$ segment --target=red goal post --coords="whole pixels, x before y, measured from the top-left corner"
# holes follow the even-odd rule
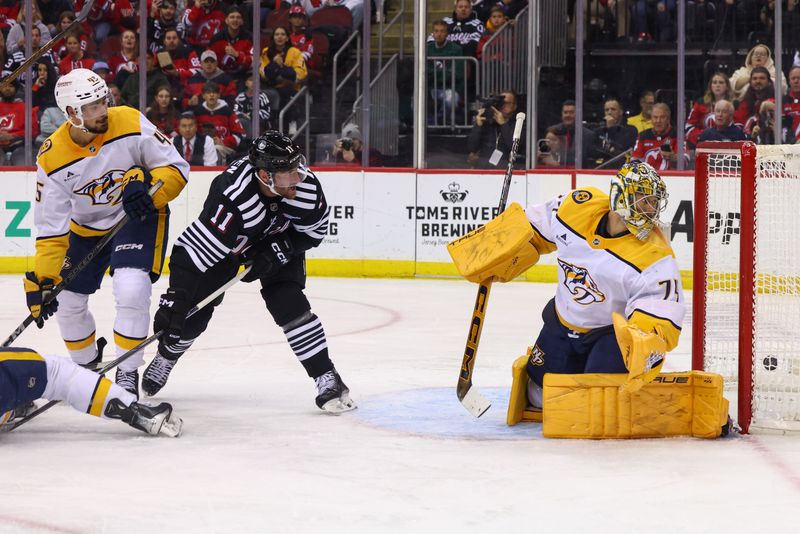
[[[738,422],[745,433],[751,426],[784,430],[800,430],[800,245],[800,157],[800,145],[757,146],[751,142],[710,142],[700,144],[696,150],[692,322],[692,349],[693,367],[719,373],[736,393],[732,401],[737,406]]]

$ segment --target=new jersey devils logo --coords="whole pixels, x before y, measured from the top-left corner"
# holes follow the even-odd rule
[[[114,169],[109,171],[99,178],[94,179],[75,190],[76,194],[87,196],[91,199],[93,205],[116,205],[122,200],[122,191],[124,187],[124,181],[123,179],[125,171],[121,169]]]
[[[564,285],[573,296],[573,300],[582,305],[587,305],[604,301],[606,297],[600,290],[585,268],[570,264],[559,259],[558,262],[564,274]]]

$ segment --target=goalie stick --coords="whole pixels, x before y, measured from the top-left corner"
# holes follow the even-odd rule
[[[61,31],[38,49],[16,69],[13,72],[0,82],[0,87],[4,87],[12,82],[24,73],[38,60],[52,48],[57,43],[69,33],[86,20],[93,5],[96,0],[87,0],[80,12],[76,14],[76,19],[70,23],[68,27]],[[24,11],[24,1],[22,8]]]
[[[479,343],[493,278],[488,278],[479,285],[472,317],[463,356],[461,368],[456,390],[457,396],[462,405],[475,417],[480,417],[490,408],[491,404],[472,384],[472,377]],[[509,154],[509,159],[499,203],[499,212],[501,213],[505,210],[513,172],[514,163],[525,118],[525,114],[521,112],[516,115],[516,119],[511,150]]]
[[[252,265],[247,265],[243,270],[188,311],[186,317],[190,317],[213,301],[248,274],[252,268]],[[144,349],[155,341],[159,339],[163,332],[163,330],[154,334],[143,341],[133,348],[96,370],[99,375],[103,375],[110,370],[114,368],[137,352]],[[59,403],[58,399],[48,402],[39,408],[20,419],[10,424],[7,431],[12,431]]]
[[[112,227],[110,231],[97,243],[77,265],[75,265],[57,286],[53,290],[49,295],[45,305],[53,301],[62,290],[73,281],[88,264],[92,261],[123,227],[129,221],[129,217],[126,213],[121,220]],[[10,345],[34,320],[33,314],[29,314],[23,321],[6,339],[1,346],[3,347]],[[163,182],[159,180],[152,185],[148,192],[152,196],[162,187]]]

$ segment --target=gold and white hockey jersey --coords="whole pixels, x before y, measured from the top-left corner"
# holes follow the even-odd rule
[[[44,142],[37,155],[37,183],[34,220],[37,231],[35,272],[39,279],[48,277],[60,282],[60,272],[68,245],[70,231],[82,236],[96,236],[105,234],[125,215],[122,206],[123,175],[132,166],[141,165],[150,171],[154,181],[161,180],[163,185],[153,198],[156,208],[160,209],[179,194],[188,181],[189,165],[179,154],[170,140],[136,109],[123,106],[108,108],[108,130],[83,147],[75,143],[69,135],[70,122],[64,123]]]
[[[558,283],[555,299],[556,309],[560,322],[577,333],[612,324],[611,315],[616,311],[647,332],[653,331],[664,339],[671,351],[677,344],[685,312],[685,307],[679,269],[670,245],[659,230],[655,228],[648,241],[641,241],[629,233],[611,239],[597,234],[598,226],[605,215],[610,211],[608,195],[593,187],[573,191],[543,204],[529,206],[525,212],[535,231],[533,242],[540,254],[557,251]]]

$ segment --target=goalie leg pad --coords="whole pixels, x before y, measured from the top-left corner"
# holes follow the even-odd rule
[[[538,250],[530,243],[535,234],[522,207],[517,203],[512,203],[503,213],[483,226],[448,244],[448,250],[460,274],[470,281],[480,283],[493,276],[499,283],[509,281],[523,273],[539,260]]]
[[[677,373],[663,373],[637,391],[631,392],[620,387],[627,379],[626,374],[546,374],[544,380],[543,433],[544,437],[601,439],[610,438],[646,438],[676,436],[691,436],[703,438],[719,437],[728,417],[728,401],[722,397],[724,379],[718,374],[695,371]]]
[[[529,354],[517,358],[512,365],[512,384],[507,413],[507,426],[514,426],[522,421],[538,422],[542,422],[542,410],[529,405],[528,400],[527,391],[529,379],[526,367],[529,359]],[[529,353],[532,348],[530,346]]]

